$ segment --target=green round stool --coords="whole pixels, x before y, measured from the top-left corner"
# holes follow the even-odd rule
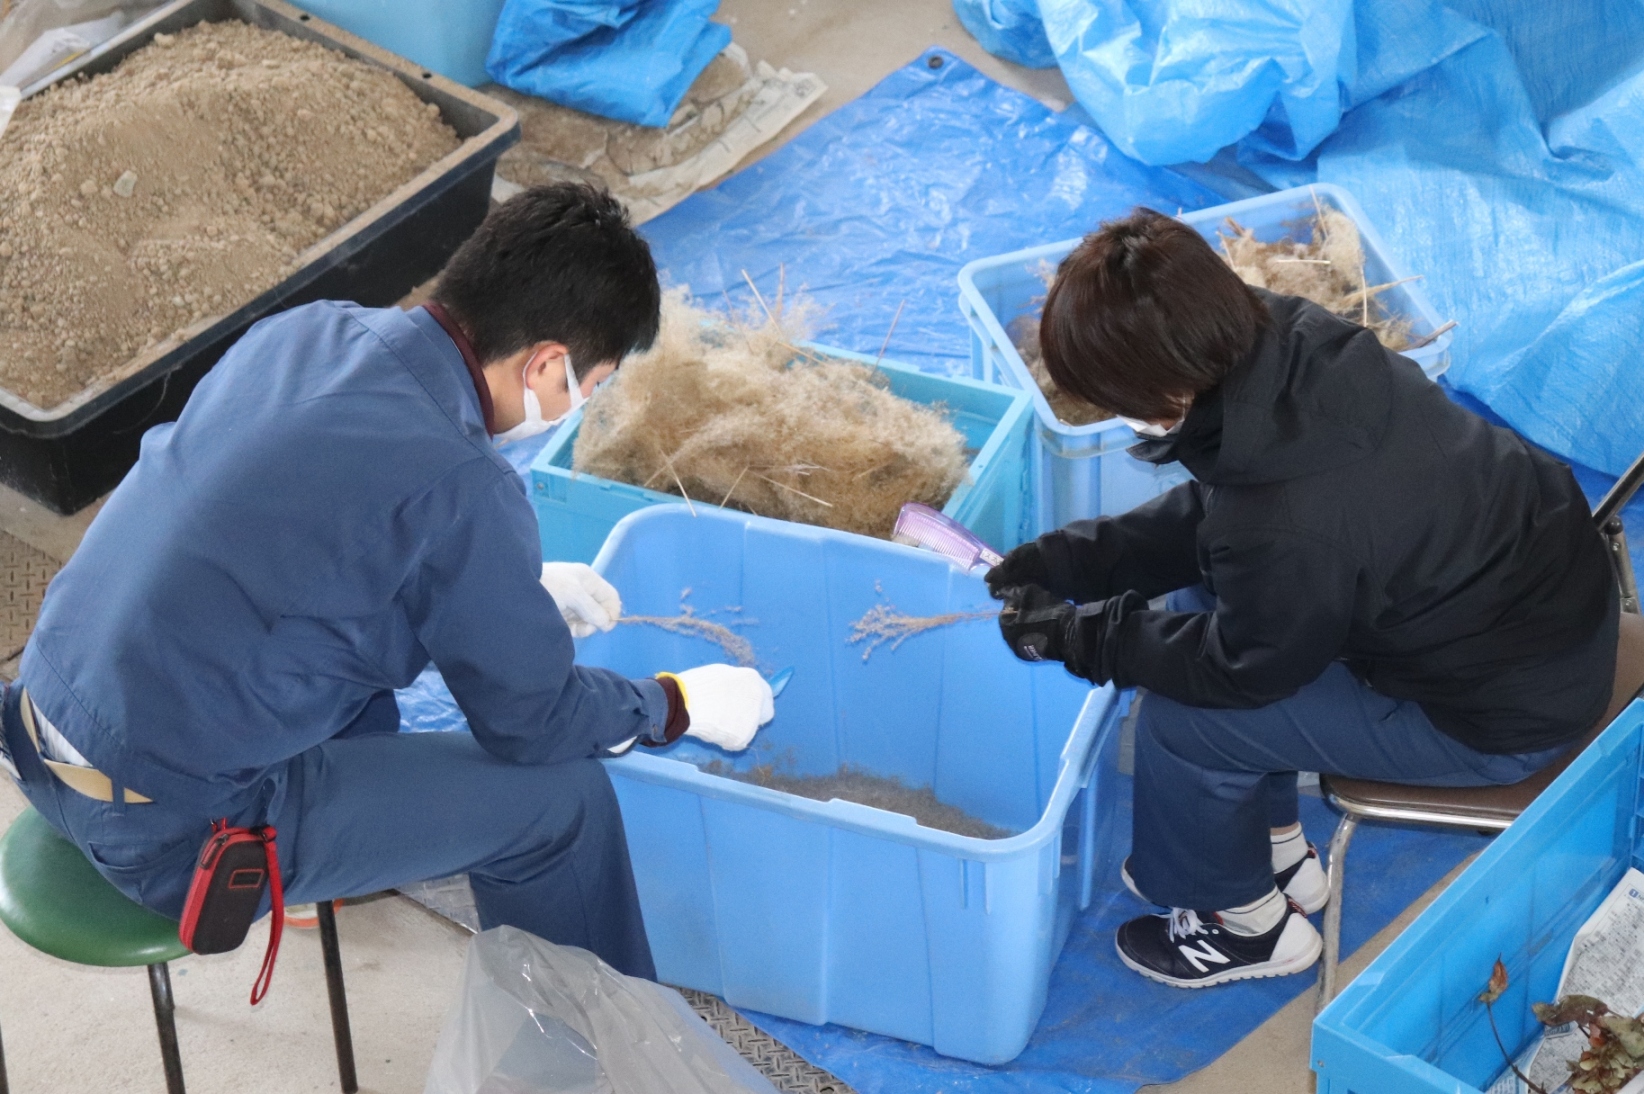
[[[191,952],[180,941],[176,922],[145,909],[123,895],[101,876],[75,845],[58,834],[32,807],[21,814],[0,839],[0,919],[20,940],[51,956],[77,964],[107,967],[146,966],[160,1043],[168,1094],[185,1094],[176,1030],[168,963]],[[357,1089],[332,902],[318,905],[342,1089],[351,1094]],[[0,1054],[0,1094],[8,1094],[3,1058]]]

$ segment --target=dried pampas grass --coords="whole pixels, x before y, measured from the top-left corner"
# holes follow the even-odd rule
[[[1375,298],[1404,281],[1368,285],[1361,236],[1352,219],[1338,210],[1319,204],[1308,223],[1312,237],[1305,245],[1288,237],[1271,243],[1259,242],[1253,232],[1228,217],[1225,231],[1217,231],[1225,259],[1237,275],[1248,284],[1285,295],[1300,296],[1341,317],[1372,330],[1385,347],[1399,352],[1413,347],[1411,319],[1391,315]]]
[[[683,496],[690,502],[727,506],[756,514],[888,538],[902,503],[916,500],[940,509],[963,479],[968,465],[963,437],[940,410],[894,396],[876,367],[823,357],[798,345],[806,326],[803,306],[783,316],[780,301],[758,321],[745,324],[708,313],[676,290],[664,298],[660,335],[651,350],[626,362],[611,383],[589,403],[573,453],[574,470]]]
[[[1397,353],[1425,346],[1456,325],[1452,321],[1421,337],[1413,336],[1412,319],[1393,315],[1380,302],[1379,295],[1416,277],[1375,285],[1368,285],[1360,230],[1349,216],[1316,200],[1314,214],[1295,223],[1298,236],[1305,229],[1310,241],[1302,244],[1290,236],[1268,244],[1258,240],[1253,232],[1229,217],[1218,233],[1223,258],[1243,282],[1277,293],[1301,297],[1374,332],[1383,345]],[[1057,387],[1044,364],[1039,342],[1039,323],[1044,297],[1034,300],[1033,310],[1010,323],[1009,335],[1058,420],[1067,425],[1081,425],[1107,419],[1113,415]],[[1054,281],[1055,269],[1043,262],[1038,274],[1048,287]]]

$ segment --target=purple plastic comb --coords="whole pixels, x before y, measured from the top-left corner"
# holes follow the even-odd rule
[[[960,524],[936,510],[923,504],[910,502],[902,506],[891,537],[894,542],[930,550],[949,558],[967,571],[983,566],[990,568],[999,564],[1002,557]]]

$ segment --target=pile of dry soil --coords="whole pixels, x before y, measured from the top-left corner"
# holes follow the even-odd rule
[[[954,806],[939,801],[930,787],[908,787],[899,778],[878,776],[846,764],[831,776],[797,776],[778,773],[772,765],[762,765],[745,772],[736,771],[719,760],[702,767],[708,773],[818,801],[842,800],[912,817],[924,827],[982,839],[1001,839],[1016,834],[987,823]]]
[[[231,311],[293,272],[299,254],[458,147],[456,134],[393,75],[297,38],[239,23],[218,23],[158,37],[109,73],[60,85],[22,104],[0,143],[0,385],[43,408],[60,403],[201,320]]]

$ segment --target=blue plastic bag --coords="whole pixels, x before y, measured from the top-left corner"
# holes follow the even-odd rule
[[[1262,144],[1277,154],[1304,157],[1339,124],[1344,87],[1357,75],[1351,0],[1038,0],[1044,35],[1077,98],[1121,151],[1145,163],[1159,165],[1209,160],[1221,148],[1259,131]]]
[[[709,21],[719,0],[507,0],[499,17],[486,69],[499,84],[570,107],[635,124],[666,127],[693,81],[731,39],[730,29]]]
[[[1251,171],[1275,189],[1328,180],[1357,196],[1401,266],[1424,275],[1424,288],[1442,314],[1458,322],[1450,381],[1489,404],[1526,437],[1580,463],[1617,475],[1644,446],[1644,413],[1625,394],[1643,389],[1644,281],[1633,264],[1644,258],[1644,49],[1644,8],[1634,0],[1598,0],[1573,6],[1525,0],[1277,0],[1038,0],[1047,36],[1081,104],[1116,144],[1148,163],[1207,159],[1221,144],[1239,143],[1192,177],[1210,185],[1223,169],[1228,197],[1245,197]]]
[[[992,53],[1018,63],[1044,67],[1046,58],[1060,64],[1075,96],[1113,142],[1131,156],[1153,166],[1208,161],[1220,149],[1247,138],[1252,147],[1286,159],[1303,159],[1336,128],[1344,111],[1394,88],[1479,36],[1483,29],[1432,0],[1276,0],[953,0],[961,23]]]
[[[1014,63],[1034,68],[1048,68],[1056,65],[1057,59],[1046,36],[1043,24],[1038,13],[1038,0],[954,0],[955,11],[962,25],[989,52]]]
[[[1644,385],[1644,277],[1637,265],[1644,252],[1644,13],[1629,0],[1583,6],[1579,11],[1529,0],[1491,0],[1449,17],[1469,41],[1441,63],[1349,113],[1310,166],[1282,163],[1246,146],[1242,161],[1276,185],[1315,178],[1343,185],[1357,196],[1402,264],[1425,275],[1424,286],[1439,312],[1458,321],[1450,381],[1488,404],[1522,434],[1567,458],[1616,475],[1644,448],[1644,415],[1636,395]],[[1428,7],[1408,0],[1376,0],[1380,9]]]

